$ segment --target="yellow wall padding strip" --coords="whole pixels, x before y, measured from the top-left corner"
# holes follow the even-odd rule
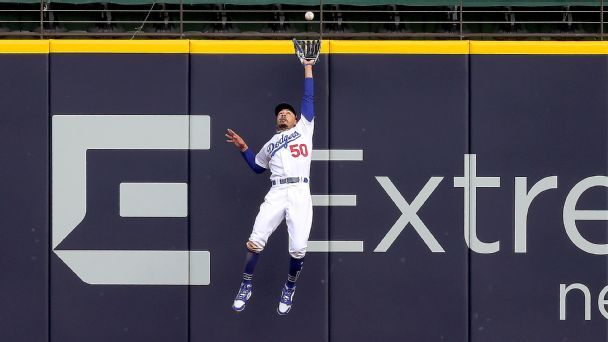
[[[505,41],[470,41],[470,54],[492,54],[507,55],[516,54],[529,55],[533,54],[544,55],[553,55],[557,54],[564,55],[587,55],[608,54],[608,42],[590,41]]]
[[[49,54],[49,44],[48,40],[0,40],[0,54]]]
[[[337,54],[468,54],[469,48],[468,41],[366,41],[332,40],[330,43],[330,53]]]
[[[294,49],[293,44],[291,40],[190,40],[190,52],[194,54],[294,54]],[[322,41],[321,49],[321,53],[328,53],[330,41]]]
[[[294,54],[291,40],[0,40],[0,54],[37,54],[58,53],[160,53],[225,54]],[[321,53],[344,54],[482,54],[509,55],[518,54],[525,55],[608,55],[608,42],[590,41],[403,41],[323,40]]]
[[[189,40],[50,40],[50,52],[53,53],[185,53],[189,53]]]

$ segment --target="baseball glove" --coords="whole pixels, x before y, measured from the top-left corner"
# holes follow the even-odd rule
[[[321,44],[321,40],[297,40],[294,38],[293,40],[295,52],[301,63],[304,64],[306,60],[309,63],[314,65],[317,61],[319,56]]]

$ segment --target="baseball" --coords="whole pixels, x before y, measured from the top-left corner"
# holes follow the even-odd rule
[[[314,13],[310,11],[309,11],[305,13],[305,19],[308,21],[310,21],[314,19]]]

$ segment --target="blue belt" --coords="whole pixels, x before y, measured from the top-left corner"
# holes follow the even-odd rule
[[[271,182],[272,185],[284,184],[301,183],[299,182],[308,183],[309,179],[305,177],[289,177],[285,178],[273,180]]]

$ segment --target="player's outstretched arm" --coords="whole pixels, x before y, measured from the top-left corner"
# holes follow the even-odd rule
[[[227,138],[226,142],[232,143],[238,148],[246,162],[253,171],[257,173],[263,173],[266,169],[258,165],[255,161],[255,157],[252,151],[250,150],[245,142],[237,133],[230,129],[228,129],[225,135]]]
[[[313,66],[315,62],[313,61],[306,61],[306,60],[302,62],[304,66],[305,76],[305,78],[313,78]]]
[[[301,108],[301,113],[309,122],[313,120],[315,115],[314,110],[314,93],[313,70],[314,61],[303,61],[304,67],[305,78],[304,79],[304,94],[302,99]]]

